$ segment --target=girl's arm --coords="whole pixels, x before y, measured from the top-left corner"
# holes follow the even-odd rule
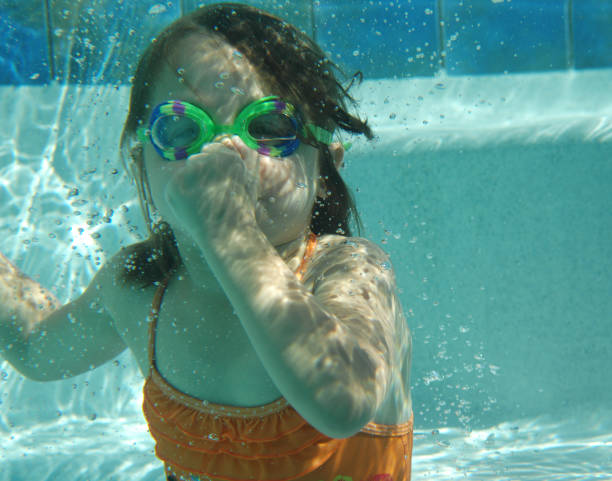
[[[319,252],[321,271],[317,280],[308,287],[297,279],[265,235],[257,222],[250,172],[238,155],[220,144],[203,148],[202,155],[191,156],[173,175],[166,189],[166,199],[184,228],[201,251],[235,310],[258,356],[271,378],[287,400],[310,424],[326,435],[339,438],[351,436],[373,419],[392,388],[398,386],[400,372],[410,346],[409,335],[395,292],[395,280],[386,255],[377,246],[361,240],[358,249],[322,246]],[[197,268],[192,273],[197,282]]]
[[[17,370],[28,378],[39,381],[49,381],[67,378],[89,370],[113,358],[126,348],[114,327],[113,320],[104,308],[101,298],[101,281],[108,276],[108,267],[100,270],[84,293],[74,301],[61,307],[55,296],[36,282],[23,274],[0,253],[0,354]]]
[[[236,311],[260,359],[273,380],[288,401],[311,425],[330,437],[342,438],[351,436],[372,420],[393,386],[404,381],[400,378],[404,359],[410,356],[410,336],[395,291],[395,279],[386,255],[376,246],[365,240],[351,240],[355,248],[342,244],[323,248],[319,255],[316,279],[306,278],[306,285],[300,282],[257,228],[253,227],[245,236],[249,242],[239,242],[230,237],[219,243],[203,235],[198,240],[209,263]]]

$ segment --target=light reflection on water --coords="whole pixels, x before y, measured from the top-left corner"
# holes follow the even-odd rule
[[[132,480],[147,481],[160,480],[162,471],[160,463],[153,454],[153,444],[144,422],[136,418],[98,419],[93,421],[87,417],[68,415],[60,418],[55,422],[15,431],[0,443],[0,456],[3,465],[0,481],[17,481],[34,479],[38,481],[51,480]]]
[[[86,87],[53,84],[39,88],[23,87],[0,87],[0,105],[12,114],[0,116],[0,216],[4,221],[0,227],[0,251],[30,276],[34,276],[63,300],[75,297],[89,281],[102,262],[120,246],[137,240],[139,228],[144,233],[142,218],[135,193],[121,164],[118,153],[118,136],[127,104],[127,89],[115,90],[113,86]]]
[[[418,430],[415,434],[412,480],[460,480],[531,481],[612,480],[612,413],[598,411],[584,416],[560,419],[552,416],[504,423],[489,429],[467,433],[461,429]],[[4,460],[0,481],[35,479],[39,481],[58,479],[100,481],[104,480],[157,481],[161,479],[161,464],[154,456],[152,442],[143,419],[138,416],[98,419],[93,420],[85,416],[65,415],[55,421],[12,432],[0,442],[0,458]]]
[[[415,434],[413,461],[413,479],[433,479],[456,480],[465,479],[507,481],[596,480],[612,480],[612,412],[597,411],[587,412],[578,412],[571,417],[547,416],[513,422],[505,422],[491,428],[467,433],[461,429],[450,428],[428,431],[419,430]]]

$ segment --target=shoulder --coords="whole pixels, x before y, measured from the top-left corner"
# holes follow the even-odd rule
[[[359,237],[348,237],[336,235],[324,235],[318,238],[315,254],[318,255],[333,256],[333,258],[343,259],[348,258],[354,259],[363,256],[371,260],[388,260],[389,256],[381,247],[368,239]]]
[[[128,274],[137,267],[136,260],[143,250],[150,249],[148,241],[143,241],[122,248],[109,259],[97,273],[87,290],[92,288],[99,292],[99,296],[108,310],[116,314],[125,310],[129,311],[128,307],[133,303],[149,302],[153,295],[156,288],[155,285],[144,286]]]
[[[96,276],[100,278],[100,282],[109,283],[113,285],[122,285],[124,288],[129,283],[127,274],[132,270],[136,269],[136,259],[140,256],[143,251],[147,251],[151,249],[150,240],[137,243],[123,247],[109,259],[105,263]]]
[[[88,289],[93,289],[99,292],[99,297],[107,311],[112,314],[118,327],[126,325],[133,320],[145,318],[149,311],[158,284],[143,286],[140,282],[132,280],[126,275],[134,266],[134,258],[144,249],[148,247],[146,241],[128,246],[121,249],[107,261],[94,278]]]
[[[386,280],[394,285],[395,277],[389,255],[379,246],[368,239],[356,237],[346,237],[334,235],[326,235],[320,237],[311,261],[311,265],[306,277],[324,274],[328,276],[340,277],[344,276],[352,277],[356,276],[363,281],[367,279],[381,281]]]
[[[335,236],[321,236],[304,279],[304,283],[309,290],[320,298],[337,303],[341,302],[350,305],[352,309],[362,308],[390,320],[402,315],[397,296],[395,275],[388,254],[376,244],[364,238]]]

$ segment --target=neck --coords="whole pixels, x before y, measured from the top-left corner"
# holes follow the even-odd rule
[[[190,236],[179,230],[173,230],[177,245],[185,269],[190,273],[191,277],[198,278],[194,274],[194,270],[202,270],[211,271],[205,260],[204,256],[199,247]],[[279,256],[288,266],[294,273],[298,268],[306,251],[306,248],[310,234],[310,229],[306,228],[299,236],[292,240],[273,246]]]
[[[294,273],[297,270],[305,254],[309,237],[311,233],[309,228],[306,228],[299,237],[289,242],[274,247],[278,254]]]

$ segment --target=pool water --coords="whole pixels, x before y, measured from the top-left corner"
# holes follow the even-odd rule
[[[356,141],[348,153],[342,174],[355,192],[367,236],[390,253],[406,315],[414,336],[413,385],[415,424],[413,479],[536,480],[579,480],[612,479],[612,427],[609,338],[612,333],[612,195],[612,97],[608,94],[612,70],[511,75],[367,81],[355,92],[378,137],[374,142]],[[126,88],[49,85],[43,87],[0,87],[1,110],[11,114],[0,117],[0,235],[0,251],[66,302],[79,294],[101,264],[122,246],[147,236],[136,197],[118,158],[117,145],[129,95]],[[42,384],[25,380],[4,362],[0,369],[0,480],[162,480],[162,471],[140,411],[142,380],[133,359],[126,353],[96,371],[65,381]]]

